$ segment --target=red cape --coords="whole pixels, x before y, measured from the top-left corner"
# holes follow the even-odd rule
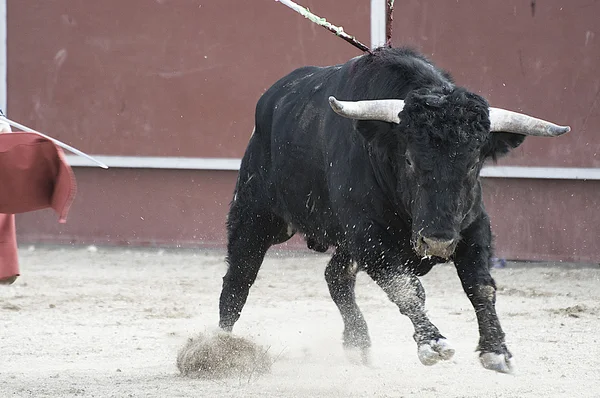
[[[8,133],[0,135],[0,213],[11,214],[22,213],[51,207],[59,214],[59,222],[64,223],[76,191],[76,184],[74,175],[64,156],[62,150],[49,140],[33,133]]]
[[[36,134],[19,132],[0,134],[0,214],[0,239],[0,279],[18,275],[18,261],[15,229],[14,214],[27,212],[47,208],[55,209],[59,217],[59,222],[64,223],[76,192],[76,182],[72,169],[68,164],[61,149],[51,141]]]

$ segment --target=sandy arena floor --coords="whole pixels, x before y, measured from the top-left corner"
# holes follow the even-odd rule
[[[492,271],[499,286],[497,309],[518,367],[515,376],[497,374],[481,368],[474,351],[478,337],[476,318],[451,265],[438,266],[422,280],[428,295],[427,307],[431,318],[458,351],[451,362],[425,368],[418,360],[410,323],[364,273],[359,275],[357,298],[369,325],[373,344],[371,368],[350,363],[341,348],[342,320],[329,297],[323,274],[328,256],[307,254],[294,256],[271,253],[263,266],[235,332],[265,346],[276,359],[270,374],[221,380],[200,380],[181,377],[175,365],[177,351],[194,333],[213,330],[218,320],[218,298],[225,266],[223,252],[143,250],[38,248],[34,250],[23,249],[20,253],[23,276],[12,286],[0,288],[0,397],[412,397],[600,397],[600,266],[550,266],[546,264],[514,264]]]

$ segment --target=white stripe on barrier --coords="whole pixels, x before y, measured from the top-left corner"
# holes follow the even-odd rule
[[[242,159],[232,158],[207,158],[185,157],[160,157],[92,155],[98,160],[113,168],[176,169],[238,171]],[[515,178],[548,179],[587,180],[600,180],[600,168],[545,167],[503,166],[487,166],[481,172],[481,176],[489,178]],[[66,157],[70,165],[74,167],[96,167],[94,164],[78,156],[67,155]]]

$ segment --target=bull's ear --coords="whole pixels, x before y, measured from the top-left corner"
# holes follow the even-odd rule
[[[380,121],[366,120],[354,120],[354,129],[369,143],[375,143],[378,145],[384,145],[395,143],[395,137],[392,131],[392,123]]]
[[[498,157],[503,156],[507,154],[513,149],[517,147],[522,144],[526,137],[525,135],[501,132],[495,132],[491,134],[491,138],[488,144],[485,148],[485,158],[492,158],[495,162]]]

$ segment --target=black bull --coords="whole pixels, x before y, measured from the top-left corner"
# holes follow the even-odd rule
[[[417,276],[425,275],[436,263],[453,261],[465,292],[475,309],[480,333],[478,348],[483,366],[501,372],[511,372],[512,356],[505,343],[505,336],[495,311],[496,287],[489,271],[492,254],[490,223],[483,205],[479,173],[484,162],[504,154],[522,143],[526,135],[555,136],[568,132],[568,128],[490,107],[483,98],[455,85],[450,76],[419,54],[407,49],[379,48],[372,54],[357,57],[342,65],[326,67],[303,67],[282,78],[264,93],[256,106],[255,129],[243,158],[228,218],[228,267],[220,299],[220,327],[230,332],[239,317],[269,246],[287,241],[294,233],[303,234],[310,248],[322,252],[333,246],[335,250],[325,270],[325,280],[344,321],[343,343],[346,348],[360,348],[365,355],[371,345],[367,325],[355,301],[354,289],[357,270],[365,271],[413,323],[419,358],[425,366],[451,358],[455,351],[425,313],[425,292]],[[336,98],[358,102],[338,102]],[[380,103],[369,100],[392,99]]]

